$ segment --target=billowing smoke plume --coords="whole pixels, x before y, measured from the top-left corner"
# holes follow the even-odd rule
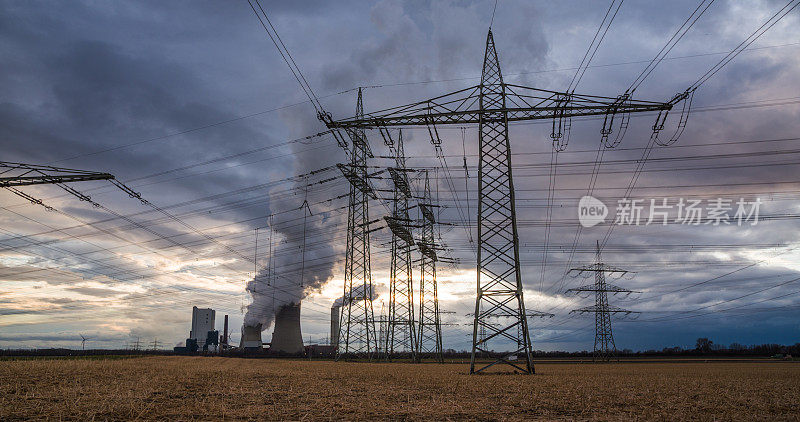
[[[287,192],[287,185],[278,186],[270,195],[269,209],[274,214],[272,240],[272,276],[268,277],[267,268],[261,270],[255,278],[249,282],[246,289],[252,295],[252,302],[247,308],[244,324],[251,327],[261,323],[262,330],[269,330],[280,307],[291,303],[298,304],[310,293],[318,290],[333,277],[333,270],[343,250],[337,250],[334,239],[338,235],[337,224],[346,221],[346,216],[336,215],[330,216],[329,205],[322,202],[331,198],[333,183],[314,185],[318,181],[331,177],[331,172],[296,179],[292,191]],[[334,163],[345,159],[344,154],[336,150],[321,153],[302,143],[293,143],[290,149],[294,158],[293,175],[302,175],[318,169],[329,167]],[[281,115],[287,126],[294,132],[292,136],[299,137],[318,132],[321,127],[314,113],[292,110]],[[268,229],[261,231],[258,251],[260,263],[265,266],[269,245],[267,239],[270,233]],[[304,212],[307,216],[305,230],[306,249],[303,261],[304,228],[303,221]],[[332,140],[316,139],[321,143],[330,143]],[[331,152],[342,156],[331,156]],[[305,200],[308,204],[308,210],[304,205]]]
[[[363,285],[354,286],[350,295],[342,296],[335,300],[333,304],[334,307],[341,307],[345,305],[345,304],[349,304],[351,300],[354,302],[368,298],[367,291],[369,294],[369,300],[373,300],[377,297],[374,286],[368,286],[365,284],[361,284]]]
[[[264,331],[271,326],[276,313],[282,306],[292,303],[297,304],[311,292],[318,290],[333,276],[334,249],[331,242],[331,231],[323,227],[326,222],[321,209],[317,214],[313,202],[320,197],[309,190],[308,199],[310,211],[304,205],[305,196],[304,192],[305,178],[296,184],[295,189],[296,193],[276,193],[269,202],[273,210],[293,210],[282,214],[273,220],[272,247],[272,276],[265,268],[247,284],[247,291],[251,294],[253,301],[248,307],[244,320],[245,325],[253,326],[259,323]],[[259,249],[266,254],[269,248],[266,236],[261,237]],[[304,228],[303,217],[306,212],[305,237],[305,257],[303,260]]]

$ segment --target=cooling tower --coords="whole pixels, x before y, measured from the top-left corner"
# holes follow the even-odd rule
[[[244,349],[256,349],[260,350],[262,347],[262,341],[261,334],[262,328],[261,324],[258,324],[254,326],[243,326],[242,331],[242,335],[240,347]]]
[[[275,320],[275,324],[270,347],[271,352],[294,354],[302,354],[304,351],[300,322],[300,304],[290,304],[279,308]]]

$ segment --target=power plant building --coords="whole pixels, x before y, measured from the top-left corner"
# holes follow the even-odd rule
[[[189,338],[196,340],[200,343],[205,343],[209,331],[215,331],[215,310],[208,308],[199,308],[194,305],[192,316],[192,324]]]

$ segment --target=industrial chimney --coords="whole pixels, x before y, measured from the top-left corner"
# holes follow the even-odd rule
[[[335,303],[331,308],[330,334],[330,344],[335,351],[338,346],[339,340],[339,336],[340,326],[339,328],[340,309],[341,307]]]
[[[274,352],[293,354],[300,354],[304,352],[304,347],[302,337],[300,322],[300,304],[291,303],[280,307],[276,315],[274,329],[269,351]]]
[[[220,343],[227,346],[228,344],[229,337],[228,332],[228,325],[229,319],[227,314],[225,315],[224,316],[224,324],[223,337],[221,342]]]

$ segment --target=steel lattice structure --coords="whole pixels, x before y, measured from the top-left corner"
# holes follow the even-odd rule
[[[416,360],[417,339],[416,334],[413,293],[413,278],[411,252],[414,242],[410,228],[409,205],[409,198],[412,196],[406,170],[402,131],[399,132],[396,144],[387,130],[384,137],[386,145],[394,150],[396,168],[388,168],[394,184],[392,203],[392,217],[385,217],[387,224],[392,232],[389,303],[389,311],[387,319],[387,334],[385,338],[385,350],[387,361],[396,353],[408,353],[412,360]]]
[[[636,312],[609,305],[608,298],[608,293],[616,294],[621,293],[629,294],[635,292],[631,290],[612,285],[606,283],[606,274],[616,274],[622,276],[630,272],[607,265],[601,262],[599,242],[598,240],[596,254],[596,262],[588,266],[573,268],[568,271],[577,275],[589,273],[594,274],[595,280],[593,284],[567,290],[567,293],[595,293],[595,305],[574,310],[570,313],[595,313],[595,337],[593,353],[593,360],[609,361],[615,354],[617,349],[614,341],[611,323],[611,314],[618,314],[630,315]]]
[[[670,110],[689,95],[689,91],[678,94],[668,102],[634,100],[627,93],[615,98],[545,90],[504,83],[491,29],[487,36],[481,84],[422,101],[335,121],[328,115],[320,115],[329,128],[351,131],[355,129],[378,129],[391,126],[426,126],[430,129],[438,124],[479,124],[479,178],[477,291],[470,372],[475,373],[499,363],[505,363],[525,373],[534,373],[523,295],[519,258],[519,241],[517,229],[508,122],[553,119],[553,139],[560,138],[561,130],[570,126],[570,118],[580,116],[605,116],[602,132],[604,144],[612,130],[617,130],[617,138],[610,142],[612,146],[618,143],[628,124],[630,113],[657,112],[656,122],[653,126],[653,136],[657,137]],[[503,354],[483,367],[476,369],[476,353],[485,351],[485,343],[493,339],[502,339],[520,347]],[[494,315],[513,314],[498,325],[488,322]],[[478,335],[483,328],[488,332],[484,339]],[[524,357],[524,365],[516,362],[520,356]]]
[[[107,173],[72,169],[42,165],[38,165],[8,162],[0,162],[0,186],[5,188],[43,184],[59,184],[73,182],[100,180],[111,180],[116,179],[114,175]]]
[[[368,229],[368,200],[371,195],[371,189],[364,188],[369,186],[366,168],[366,160],[371,154],[364,128],[350,128],[346,130],[351,142],[351,159],[348,166],[340,166],[344,174],[351,183],[349,195],[348,220],[344,288],[344,301],[340,315],[340,326],[339,341],[336,354],[337,360],[343,357],[359,357],[371,359],[377,350],[377,341],[374,322],[373,303],[373,293],[370,262],[370,245]],[[356,116],[363,116],[362,92],[359,88],[356,110]]]
[[[418,205],[421,216],[420,220],[421,232],[421,237],[417,243],[417,247],[420,252],[420,266],[421,270],[418,341],[418,358],[433,357],[436,361],[443,362],[442,336],[440,314],[438,299],[438,287],[436,278],[437,248],[435,241],[435,227],[436,221],[433,207],[430,183],[428,172],[426,170],[425,175],[423,199]]]
[[[470,368],[471,373],[475,372],[475,352],[489,352],[484,343],[499,335],[514,342],[517,348],[498,360],[518,368],[510,359],[522,353],[525,360],[523,370],[528,373],[534,372],[531,353],[530,338],[524,302],[519,260],[519,246],[511,165],[511,152],[508,134],[508,114],[502,110],[506,108],[506,97],[499,62],[490,30],[487,40],[480,92],[480,109],[498,110],[481,115],[479,127],[479,154],[481,158],[478,171],[479,196],[478,213],[478,286],[473,331],[483,324],[490,334],[481,342],[475,332],[473,336],[473,353]],[[490,317],[504,313],[514,316],[500,319],[499,327],[491,324]],[[478,370],[486,369],[490,364]]]
[[[90,197],[72,187],[67,183],[102,180],[109,180],[110,183],[130,196],[139,200],[144,204],[152,205],[137,192],[133,190],[123,183],[118,181],[113,174],[101,172],[73,169],[43,165],[9,162],[0,161],[0,186],[20,197],[44,207],[49,211],[56,211],[53,207],[47,205],[41,200],[21,191],[16,187],[24,186],[48,184],[56,186],[83,201],[89,202],[96,207],[101,206]]]

